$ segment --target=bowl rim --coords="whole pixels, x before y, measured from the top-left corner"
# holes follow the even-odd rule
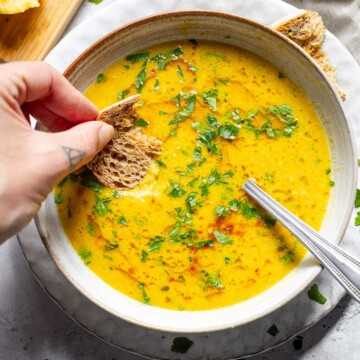
[[[335,97],[344,119],[350,141],[353,161],[352,168],[353,175],[351,193],[353,199],[355,195],[357,179],[356,150],[354,135],[347,117],[339,95],[337,91],[322,69],[310,55],[294,42],[285,36],[268,26],[261,23],[239,15],[218,11],[197,9],[199,10],[183,10],[159,13],[144,17],[127,23],[119,27],[105,35],[95,42],[79,55],[67,68],[63,74],[66,78],[70,77],[76,70],[79,64],[85,59],[94,51],[105,43],[117,36],[119,32],[163,18],[190,16],[199,16],[210,15],[220,18],[233,20],[243,22],[258,28],[282,40],[292,47],[312,64],[321,75],[322,79]],[[292,299],[307,287],[310,282],[322,271],[322,266],[315,266],[308,277],[308,281],[270,307],[255,316],[250,317],[245,321],[234,322],[230,325],[226,324],[200,329],[191,329],[168,327],[160,327],[130,318],[113,310],[99,300],[95,298],[74,279],[70,276],[57,260],[57,256],[52,249],[48,241],[38,216],[35,216],[35,223],[41,238],[48,252],[58,267],[70,283],[85,296],[98,306],[108,312],[118,317],[137,325],[155,330],[159,330],[171,332],[194,333],[224,330],[230,327],[240,326],[260,318],[276,310]],[[338,232],[338,242],[340,242],[348,226],[352,212],[352,206],[348,205],[344,221]],[[181,313],[212,312],[218,309],[210,309],[212,310],[192,311],[184,311]],[[165,312],[174,312],[178,313],[179,311],[159,308]],[[290,275],[292,271],[286,277]]]

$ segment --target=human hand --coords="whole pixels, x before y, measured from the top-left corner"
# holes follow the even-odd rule
[[[96,107],[79,92],[61,75],[50,66],[41,62],[20,62],[0,65],[0,205],[0,244],[23,228],[36,214],[42,202],[55,185],[65,176],[90,161],[94,156],[113,136],[113,129],[110,125],[94,120],[98,114]],[[49,129],[52,133],[33,130],[30,125],[29,118],[30,113]]]

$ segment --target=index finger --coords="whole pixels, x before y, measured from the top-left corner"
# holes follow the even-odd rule
[[[97,108],[82,94],[71,85],[68,80],[49,65],[43,62],[16,62],[5,64],[0,66],[0,78],[5,87],[8,87],[11,94],[20,105],[28,103],[28,110],[32,115],[37,116],[37,112],[44,113],[43,108],[47,109],[51,113],[66,121],[74,124],[95,119],[98,114]],[[41,119],[46,125],[46,119]],[[41,111],[38,110],[41,106]]]

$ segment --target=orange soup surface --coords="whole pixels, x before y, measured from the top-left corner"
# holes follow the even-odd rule
[[[306,252],[303,246],[278,223],[245,195],[241,187],[246,179],[252,178],[280,202],[314,228],[319,229],[327,207],[332,182],[329,148],[325,132],[314,108],[301,89],[273,65],[252,53],[227,45],[192,40],[162,44],[128,56],[105,70],[84,94],[100,109],[136,93],[142,93],[137,124],[145,134],[157,137],[163,142],[161,155],[154,160],[150,170],[141,184],[132,190],[122,191],[106,188],[84,169],[70,175],[55,188],[55,199],[63,227],[74,248],[87,266],[109,285],[130,297],[149,305],[178,310],[202,310],[223,307],[251,298],[277,283],[297,265]]]

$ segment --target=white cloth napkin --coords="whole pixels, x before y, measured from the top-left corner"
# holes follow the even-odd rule
[[[318,12],[321,16],[327,29],[337,37],[346,47],[352,54],[360,65],[360,0],[284,0],[288,3],[303,9],[310,9]]]

